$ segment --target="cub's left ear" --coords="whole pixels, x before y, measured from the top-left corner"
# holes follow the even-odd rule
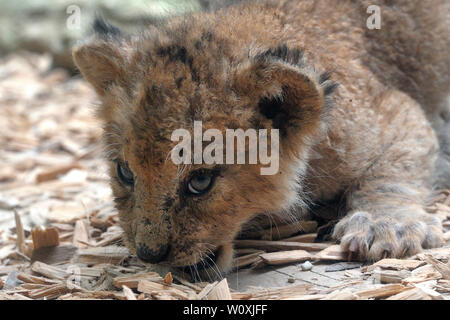
[[[285,45],[262,53],[250,60],[246,66],[235,72],[234,85],[239,95],[247,95],[255,104],[257,113],[262,123],[268,123],[272,128],[280,130],[281,137],[288,140],[297,138],[302,135],[307,136],[313,134],[322,127],[321,125],[330,109],[327,97],[336,89],[337,84],[330,81],[330,74],[326,72],[321,75],[316,73],[313,67],[307,65],[300,50],[288,49]]]
[[[125,80],[126,61],[123,47],[124,45],[120,40],[121,35],[119,29],[106,23],[102,19],[97,18],[94,23],[93,27],[95,34],[88,42],[74,48],[72,52],[75,63],[85,78],[94,88],[100,97],[105,96],[114,84],[120,84],[120,82]]]

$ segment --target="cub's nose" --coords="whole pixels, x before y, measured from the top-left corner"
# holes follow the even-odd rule
[[[146,245],[144,244],[140,244],[137,248],[136,252],[138,257],[142,260],[149,263],[157,263],[163,261],[167,256],[169,252],[169,247],[168,245],[164,245],[160,246],[158,250],[153,250]]]

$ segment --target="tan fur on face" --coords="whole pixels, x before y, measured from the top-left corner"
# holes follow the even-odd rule
[[[321,202],[339,199],[346,203],[343,214],[350,214],[336,226],[334,235],[346,249],[353,251],[363,259],[375,260],[385,256],[401,257],[441,243],[439,224],[429,219],[422,207],[427,195],[437,147],[436,138],[418,103],[400,90],[416,96],[405,88],[395,73],[381,77],[377,72],[386,62],[368,52],[371,33],[365,30],[366,15],[363,2],[341,1],[334,7],[327,1],[280,1],[275,4],[245,4],[211,13],[198,13],[169,20],[138,37],[110,35],[100,35],[74,50],[75,61],[86,79],[93,84],[103,102],[98,114],[105,122],[105,144],[110,162],[112,186],[127,244],[133,250],[142,244],[154,252],[166,244],[171,247],[165,261],[173,266],[193,265],[221,247],[222,252],[217,263],[222,272],[231,266],[232,242],[244,224],[259,214],[287,212],[293,208],[306,209],[305,202]],[[272,176],[260,176],[260,165],[175,165],[170,159],[170,150],[177,144],[169,139],[174,129],[184,128],[192,132],[194,121],[203,121],[203,130],[214,128],[224,133],[226,129],[280,129],[280,172]],[[185,188],[192,172],[204,168],[217,172],[214,186],[207,194],[197,197],[186,194]],[[118,180],[115,166],[117,161],[128,165],[135,177],[134,186],[126,186]],[[446,78],[433,84],[441,90],[448,89],[448,71],[435,69]],[[419,101],[426,110],[436,110],[436,99],[424,98]],[[431,95],[430,85],[415,73],[410,76]],[[388,55],[394,51],[390,38],[378,47]],[[410,48],[403,48],[395,59],[414,57]],[[430,53],[417,55],[418,60],[433,63],[436,58]],[[413,12],[420,19],[425,12]]]

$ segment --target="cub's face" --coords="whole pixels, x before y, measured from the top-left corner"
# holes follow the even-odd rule
[[[153,30],[151,35],[136,38],[122,36],[117,29],[97,20],[96,28],[99,33],[89,42],[74,49],[74,59],[85,78],[93,85],[102,102],[97,114],[104,122],[104,142],[113,192],[127,246],[144,262],[166,264],[208,278],[230,269],[233,254],[232,242],[246,222],[261,213],[274,213],[289,209],[297,203],[300,183],[310,145],[324,130],[324,121],[327,110],[324,96],[334,88],[327,74],[318,76],[307,67],[299,50],[293,50],[283,46],[250,54],[250,48],[230,48],[226,39],[216,37],[212,31],[195,30],[189,37],[175,37],[178,33],[171,30]],[[262,164],[223,164],[219,163],[175,164],[170,153],[179,142],[170,138],[176,129],[185,129],[194,140],[194,121],[202,121],[202,130],[215,129],[225,137],[227,129],[268,129],[270,143],[270,129],[279,129],[279,170],[273,175],[261,175]],[[250,150],[247,142],[245,152],[248,160]],[[202,150],[210,143],[204,141]],[[198,33],[197,42],[191,39]]]

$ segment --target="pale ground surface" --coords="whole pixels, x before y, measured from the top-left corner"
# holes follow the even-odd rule
[[[63,70],[49,71],[50,57],[25,54],[11,56],[0,60],[0,158],[2,165],[0,169],[0,289],[0,299],[83,299],[87,298],[144,299],[217,298],[220,287],[205,284],[165,285],[161,277],[132,257],[121,245],[117,213],[114,208],[99,144],[100,125],[91,115],[96,98],[89,86],[80,78],[70,79]],[[313,244],[304,239],[292,243],[307,251],[300,253],[314,265],[311,271],[302,271],[300,262],[251,270],[249,265],[263,266],[267,261],[249,245],[239,256],[248,259],[242,269],[227,276],[232,298],[361,299],[385,298],[392,296],[399,299],[441,299],[450,297],[450,249],[448,241],[446,247],[430,251],[431,256],[420,255],[412,258],[408,265],[389,260],[373,271],[362,266],[348,270],[328,272],[328,268],[346,259],[339,252],[324,256],[321,250],[333,244]],[[55,227],[58,233],[54,247],[32,250],[38,246],[37,238],[33,241],[30,231],[37,227]],[[437,197],[437,203],[428,209],[440,218],[448,232],[450,212],[450,191],[446,190]],[[72,273],[67,270],[75,266],[80,272],[81,285],[71,288],[67,282]],[[20,238],[21,233],[14,218],[15,210],[24,228],[24,239]],[[266,240],[278,240],[266,235],[258,235]],[[251,287],[272,288],[257,291]],[[267,248],[267,252],[285,250]],[[380,285],[380,273],[385,275]],[[133,290],[122,289],[124,284]],[[282,239],[292,236],[290,231]],[[286,289],[272,289],[275,287],[289,287]],[[136,274],[144,273],[138,280]],[[250,294],[240,293],[249,290]],[[315,232],[315,226],[309,232]],[[391,278],[385,276],[392,273]]]

